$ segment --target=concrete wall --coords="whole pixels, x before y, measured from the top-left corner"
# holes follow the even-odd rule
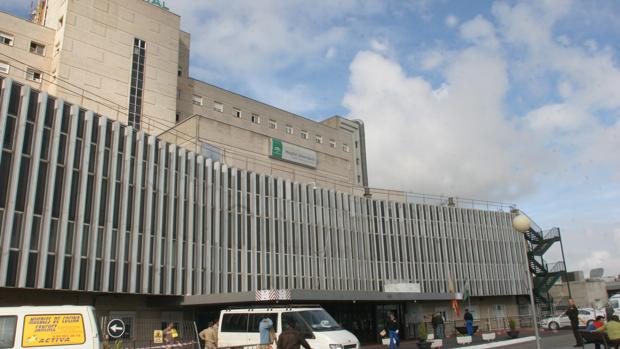
[[[578,307],[592,307],[596,308],[604,306],[607,302],[608,298],[605,281],[600,280],[595,280],[591,281],[574,281],[569,283],[572,296]],[[567,283],[557,283],[551,288],[550,293],[554,300],[568,299],[569,296]]]
[[[0,12],[0,32],[13,36],[13,46],[0,44],[0,62],[6,63],[10,65],[8,76],[21,83],[26,84],[38,89],[47,89],[49,85],[48,81],[52,79],[49,73],[52,60],[53,46],[55,31],[50,29],[16,17]],[[38,70],[44,74],[42,82],[37,82],[26,80],[26,71],[28,67]],[[44,55],[38,55],[29,51],[31,40],[46,46]],[[0,73],[0,75],[7,75]]]
[[[60,50],[55,59],[52,69],[60,80],[57,86],[50,89],[50,93],[61,97],[116,120],[126,123],[131,75],[133,42],[136,37],[146,41],[145,79],[144,83],[142,127],[149,132],[160,132],[174,124],[176,109],[176,90],[179,53],[180,18],[174,14],[140,0],[76,0],[72,1],[52,0],[49,5],[45,23],[48,28],[58,29],[55,42]],[[63,26],[59,28],[60,18],[63,18]]]

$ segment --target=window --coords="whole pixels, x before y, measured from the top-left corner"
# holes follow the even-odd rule
[[[203,104],[203,97],[197,95],[193,95],[192,98],[192,103],[195,105],[202,106]]]
[[[233,110],[233,116],[239,118],[241,117],[241,110],[238,108],[234,107]]]
[[[304,130],[301,130],[300,133],[302,139],[308,139],[308,131]]]
[[[17,316],[0,316],[0,348],[14,348],[15,333],[17,320]]]
[[[356,164],[359,165],[360,163],[360,159],[358,158],[356,158]]]
[[[290,135],[294,134],[294,128],[290,125],[286,125],[286,133],[288,134],[292,134]]]
[[[143,102],[142,104],[143,97],[146,48],[146,42],[143,40],[138,38],[134,38],[132,57],[132,61],[131,80],[129,101],[128,124],[136,129],[141,129],[141,121]]]
[[[221,113],[224,111],[224,107],[222,103],[215,101],[213,107],[214,110]]]
[[[260,124],[260,116],[258,114],[252,113],[251,118],[251,122],[256,124]]]
[[[45,46],[39,43],[32,41],[30,43],[30,52],[33,53],[40,55],[44,55],[45,47]]]
[[[318,135],[316,135],[315,138],[315,142],[319,144],[322,144],[323,142],[322,136]]]
[[[8,74],[10,69],[10,65],[8,63],[0,61],[0,73]]]
[[[335,150],[336,146],[336,141],[332,139],[331,138],[329,142],[330,144],[330,148],[334,148]]]
[[[224,314],[222,320],[220,332],[247,332],[248,318],[248,314],[239,314],[234,313],[230,314]]]
[[[64,21],[64,16],[61,16],[58,20],[58,25],[57,29],[58,29],[62,28]]]
[[[175,121],[178,123],[180,120],[180,113],[176,113],[175,116]]]
[[[3,32],[0,32],[0,43],[11,46],[13,46],[14,39],[13,35],[8,34]]]
[[[357,180],[358,184],[361,183],[361,179],[360,175],[357,175]]]
[[[181,77],[182,75],[183,69],[180,65],[178,68],[178,77]]]
[[[181,97],[181,91],[179,88],[177,91],[177,99],[180,99]]]
[[[26,79],[29,80],[39,82],[41,82],[42,78],[42,73],[39,71],[35,70],[31,68],[27,68],[26,75]]]
[[[270,119],[269,122],[269,128],[273,129],[277,129],[277,121]]]
[[[260,322],[265,318],[270,318],[273,323],[273,328],[277,333],[278,327],[277,321],[278,315],[277,313],[251,313],[249,315],[248,328],[247,332],[251,332],[258,333],[259,329]]]
[[[349,146],[347,144],[343,144],[343,151],[348,153],[349,151]]]

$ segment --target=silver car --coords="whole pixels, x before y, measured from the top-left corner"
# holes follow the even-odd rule
[[[540,327],[545,328],[552,330],[556,330],[560,328],[566,327],[570,327],[570,319],[562,313],[555,316],[545,318],[540,321]],[[598,315],[604,316],[605,315],[603,310],[596,310],[592,308],[582,308],[578,309],[579,315],[578,314],[579,327],[585,327],[592,323]]]

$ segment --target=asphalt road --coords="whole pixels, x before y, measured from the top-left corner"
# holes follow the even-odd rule
[[[575,339],[573,335],[571,330],[561,330],[554,334],[543,334],[541,341],[541,349],[572,349],[575,344]],[[536,349],[536,341],[520,344],[502,347],[508,349]],[[591,344],[586,346],[586,349],[592,349],[595,347]]]

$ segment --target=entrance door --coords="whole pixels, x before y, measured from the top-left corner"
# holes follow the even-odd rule
[[[399,331],[401,339],[407,339],[407,330],[405,325],[404,312],[404,306],[401,304],[385,304],[383,305],[376,305],[376,318],[375,316],[376,323],[375,333],[378,342],[382,341],[379,335],[380,331],[386,328],[386,326],[388,319],[388,314],[391,312],[395,314],[399,325]]]

